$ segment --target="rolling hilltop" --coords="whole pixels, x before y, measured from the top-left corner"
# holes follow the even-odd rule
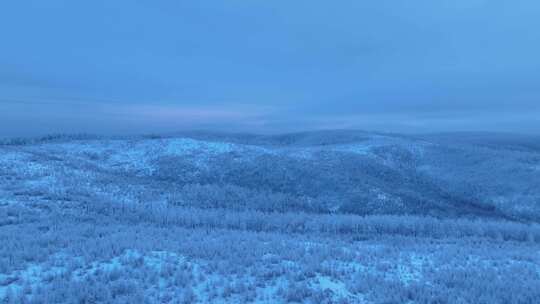
[[[12,201],[27,200],[41,205],[50,200],[67,202],[94,199],[130,203],[149,201],[200,208],[219,208],[287,212],[371,214],[397,214],[428,215],[438,217],[483,217],[530,221],[540,220],[540,150],[531,139],[529,145],[506,140],[502,135],[498,139],[493,135],[449,134],[422,136],[387,135],[353,131],[324,131],[273,136],[239,135],[223,135],[199,132],[176,137],[154,137],[123,139],[71,139],[60,136],[46,138],[32,142],[12,141],[0,146],[0,189],[4,198]]]

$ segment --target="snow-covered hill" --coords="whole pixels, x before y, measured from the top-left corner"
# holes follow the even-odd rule
[[[0,301],[11,303],[432,303],[442,299],[455,299],[457,303],[535,303],[540,294],[540,226],[536,223],[540,218],[540,151],[531,144],[505,140],[505,145],[494,145],[491,137],[488,144],[475,137],[474,141],[444,136],[409,136],[347,131],[330,131],[273,136],[200,134],[164,137],[104,138],[54,136],[30,141],[12,140],[0,144]]]
[[[207,190],[214,191],[221,201],[218,206],[233,209],[238,207],[271,211],[272,207],[251,201],[258,195],[268,196],[285,201],[278,211],[333,212],[364,214],[426,214],[442,217],[481,217],[512,218],[518,220],[539,220],[540,214],[540,150],[515,150],[507,146],[500,148],[457,141],[453,145],[446,136],[444,144],[434,140],[393,135],[341,133],[336,132],[333,137],[324,132],[318,137],[312,133],[275,137],[224,137],[219,141],[216,135],[209,139],[177,137],[126,139],[60,140],[41,141],[33,144],[0,145],[0,188],[6,199],[26,195],[30,201],[72,195],[106,195],[109,199],[128,202],[147,199],[200,207],[201,200],[213,201]],[[188,201],[197,196],[199,201]]]

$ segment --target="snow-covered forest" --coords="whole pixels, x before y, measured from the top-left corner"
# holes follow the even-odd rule
[[[414,136],[353,131],[322,131],[269,136],[196,132],[168,136],[106,137],[83,135],[56,135],[33,139],[7,139],[0,142],[0,298],[6,303],[487,303],[538,303],[540,296],[540,137],[463,133]]]

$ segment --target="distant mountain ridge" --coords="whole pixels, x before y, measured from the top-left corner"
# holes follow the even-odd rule
[[[163,136],[159,135],[110,138],[86,135],[61,135],[32,140],[10,140],[0,146],[0,176],[5,197],[27,196],[28,200],[42,203],[50,199],[70,201],[89,198],[131,203],[150,200],[170,204],[202,208],[247,209],[277,212],[301,211],[314,213],[397,214],[429,215],[438,217],[501,218],[522,221],[540,221],[540,148],[535,137],[469,133],[426,135],[404,135],[345,130],[335,130],[272,135],[230,134],[195,132]]]

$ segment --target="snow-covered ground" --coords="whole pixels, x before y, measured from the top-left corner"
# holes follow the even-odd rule
[[[0,295],[8,303],[145,303],[429,303],[447,296],[461,303],[513,303],[509,293],[523,295],[517,303],[537,303],[532,300],[540,297],[540,236],[540,228],[534,224],[479,219],[466,221],[450,218],[443,223],[434,218],[378,216],[388,210],[405,210],[411,207],[409,189],[394,191],[402,183],[438,174],[448,186],[456,171],[431,158],[440,145],[397,137],[373,135],[358,142],[321,145],[297,146],[255,145],[185,138],[80,140],[22,145],[0,145]],[[492,159],[517,159],[511,166],[530,185],[512,184],[497,188],[497,195],[485,196],[501,212],[527,219],[537,211],[535,180],[528,178],[539,169],[531,165],[535,153],[503,154],[485,159],[460,147],[456,153],[464,153],[464,168],[470,164],[504,173],[511,170],[492,166]],[[354,169],[347,192],[356,204],[362,204],[375,213],[373,217],[340,213],[341,193],[336,193],[337,185],[316,184],[312,191],[327,186],[333,191],[316,198],[302,192],[295,197],[263,189],[251,189],[238,184],[256,178],[290,188],[306,181],[287,170],[289,165],[309,177],[309,166],[320,166],[338,181],[346,171],[331,172],[343,161],[346,165],[365,162]],[[224,161],[230,165],[253,170],[235,185],[225,184],[228,176],[214,170]],[[329,209],[291,209],[321,204]],[[276,201],[284,204],[270,211],[266,205]],[[475,178],[482,173],[456,168]],[[277,177],[267,178],[265,170],[278,172]],[[428,208],[431,201],[427,200],[417,209]],[[390,186],[382,182],[395,180],[399,183]],[[261,208],[247,204],[263,201]],[[229,174],[242,174],[233,167]],[[259,171],[258,160],[266,163]],[[529,189],[519,194],[515,189]]]

